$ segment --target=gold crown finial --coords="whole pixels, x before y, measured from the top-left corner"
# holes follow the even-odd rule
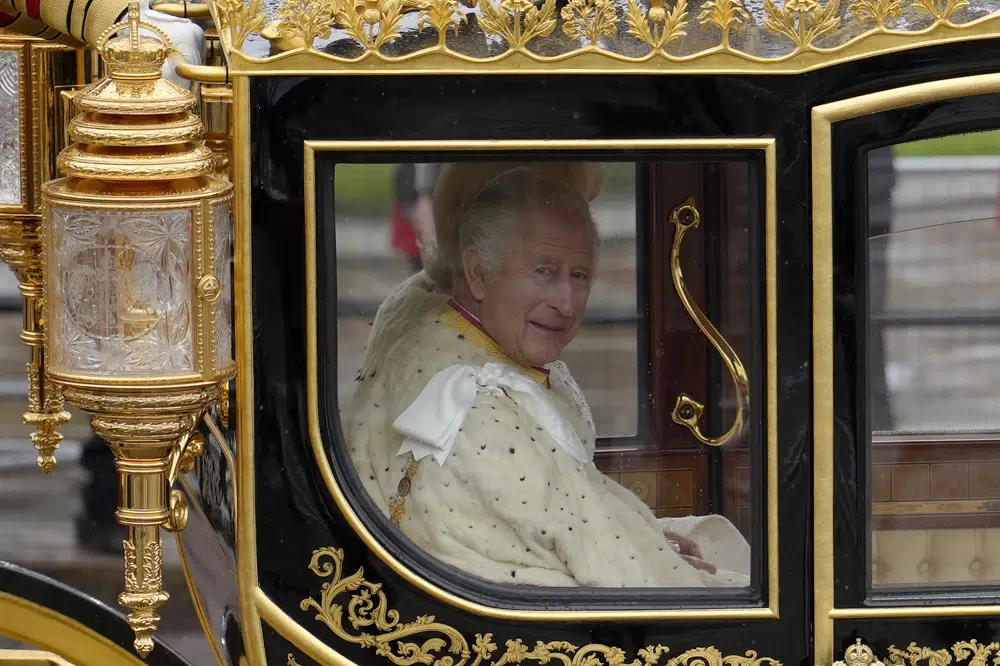
[[[159,79],[162,67],[172,48],[171,40],[165,32],[153,25],[141,20],[139,0],[130,0],[127,12],[127,20],[113,25],[102,34],[97,43],[97,48],[102,54],[110,77],[118,81],[144,82]],[[129,36],[111,38],[115,33],[127,27]],[[156,36],[143,36],[142,29],[152,32]]]

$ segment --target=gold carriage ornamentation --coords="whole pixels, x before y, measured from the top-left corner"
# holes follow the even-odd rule
[[[636,0],[571,0],[557,12],[555,0],[538,3],[521,0],[486,2],[445,0],[286,0],[270,13],[261,0],[215,0],[211,3],[235,69],[289,71],[316,67],[373,72],[410,72],[595,71],[607,69],[624,73],[666,71],[793,73],[878,53],[916,47],[922,44],[983,38],[992,33],[997,15],[979,0],[768,0],[746,4],[744,0],[711,0],[690,6],[686,0],[651,0],[648,6]]]
[[[0,0],[0,258],[16,272],[29,358],[27,423],[48,483],[67,486],[42,503],[21,484],[17,459],[0,437],[0,529],[17,513],[18,529],[0,540],[0,666],[206,666],[1000,666],[1000,417],[995,416],[1000,364],[1000,0],[205,0]],[[81,446],[64,405],[88,413],[89,431],[110,447],[114,554],[78,553],[62,532],[80,491]],[[566,320],[543,322],[509,299],[491,311],[484,303],[510,257],[538,256],[524,276]],[[59,547],[38,548],[77,577],[75,587],[4,559],[35,525],[57,525]],[[508,319],[563,345],[534,359],[501,334]],[[573,246],[574,256],[527,252],[534,232]],[[177,614],[196,622],[208,645],[178,640]],[[958,137],[957,155],[928,154],[935,142]],[[480,215],[503,230],[468,240]],[[58,521],[37,520],[36,506],[59,505]],[[585,220],[596,238],[562,233]]]

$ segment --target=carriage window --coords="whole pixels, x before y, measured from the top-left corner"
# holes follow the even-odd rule
[[[763,213],[755,161],[725,163],[503,162],[336,164],[333,187],[336,221],[339,402],[345,446],[363,487],[407,539],[446,563],[493,582],[560,587],[749,587],[753,552],[763,539],[763,470],[762,408],[762,279],[752,277],[763,263]]]
[[[984,132],[904,144],[869,152],[869,200],[868,271],[869,293],[868,360],[869,422],[872,433],[871,474],[872,551],[871,584],[876,589],[1000,583],[1000,411],[998,407],[1000,364],[1000,232],[997,191],[1000,180],[1000,132]]]

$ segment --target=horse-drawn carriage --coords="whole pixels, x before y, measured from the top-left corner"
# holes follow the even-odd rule
[[[122,613],[85,594],[83,577],[64,581],[0,560],[0,633],[19,643],[0,654],[4,663],[200,663],[172,645],[161,614],[177,603],[195,617],[219,664],[498,666],[516,664],[716,666],[1000,664],[1000,439],[997,433],[996,175],[990,130],[1000,128],[1000,7],[985,0],[542,0],[211,0],[206,4],[13,0],[0,39],[0,254],[18,277],[29,356],[27,425],[47,477],[63,473],[61,430],[88,424],[110,446],[105,471],[117,474]],[[414,220],[423,266],[389,252],[390,218]],[[393,201],[394,169],[431,178]]]

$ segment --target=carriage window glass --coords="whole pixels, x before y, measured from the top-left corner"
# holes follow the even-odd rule
[[[876,590],[1000,583],[1000,429],[1000,290],[1000,222],[997,193],[1000,180],[1000,132],[983,132],[902,144],[868,152],[868,287],[869,291],[868,360],[869,425],[872,433],[871,502],[872,542],[871,583]]]
[[[357,386],[352,368],[363,351],[375,313],[390,289],[408,276],[423,270],[421,255],[425,237],[433,232],[431,196],[438,166],[427,164],[360,164],[338,166],[336,187],[339,325],[340,401],[347,402]],[[598,438],[630,437],[636,435],[639,412],[637,353],[637,306],[634,166],[630,163],[608,164],[605,185],[590,207],[601,236],[597,261],[601,278],[594,280],[580,329],[563,350],[562,359],[570,367],[590,407]]]
[[[335,164],[333,190],[336,237],[338,402],[346,451],[366,492],[409,541],[452,566],[493,582],[560,587],[747,587],[751,581],[753,526],[764,513],[753,492],[764,458],[751,388],[761,382],[760,283],[752,278],[763,231],[753,163],[503,162],[420,163]],[[734,354],[724,359],[697,323],[692,308],[707,316]],[[747,366],[748,381],[735,381],[730,362]],[[677,190],[678,170],[693,176],[691,188]],[[676,271],[670,268],[672,246],[678,245]]]

